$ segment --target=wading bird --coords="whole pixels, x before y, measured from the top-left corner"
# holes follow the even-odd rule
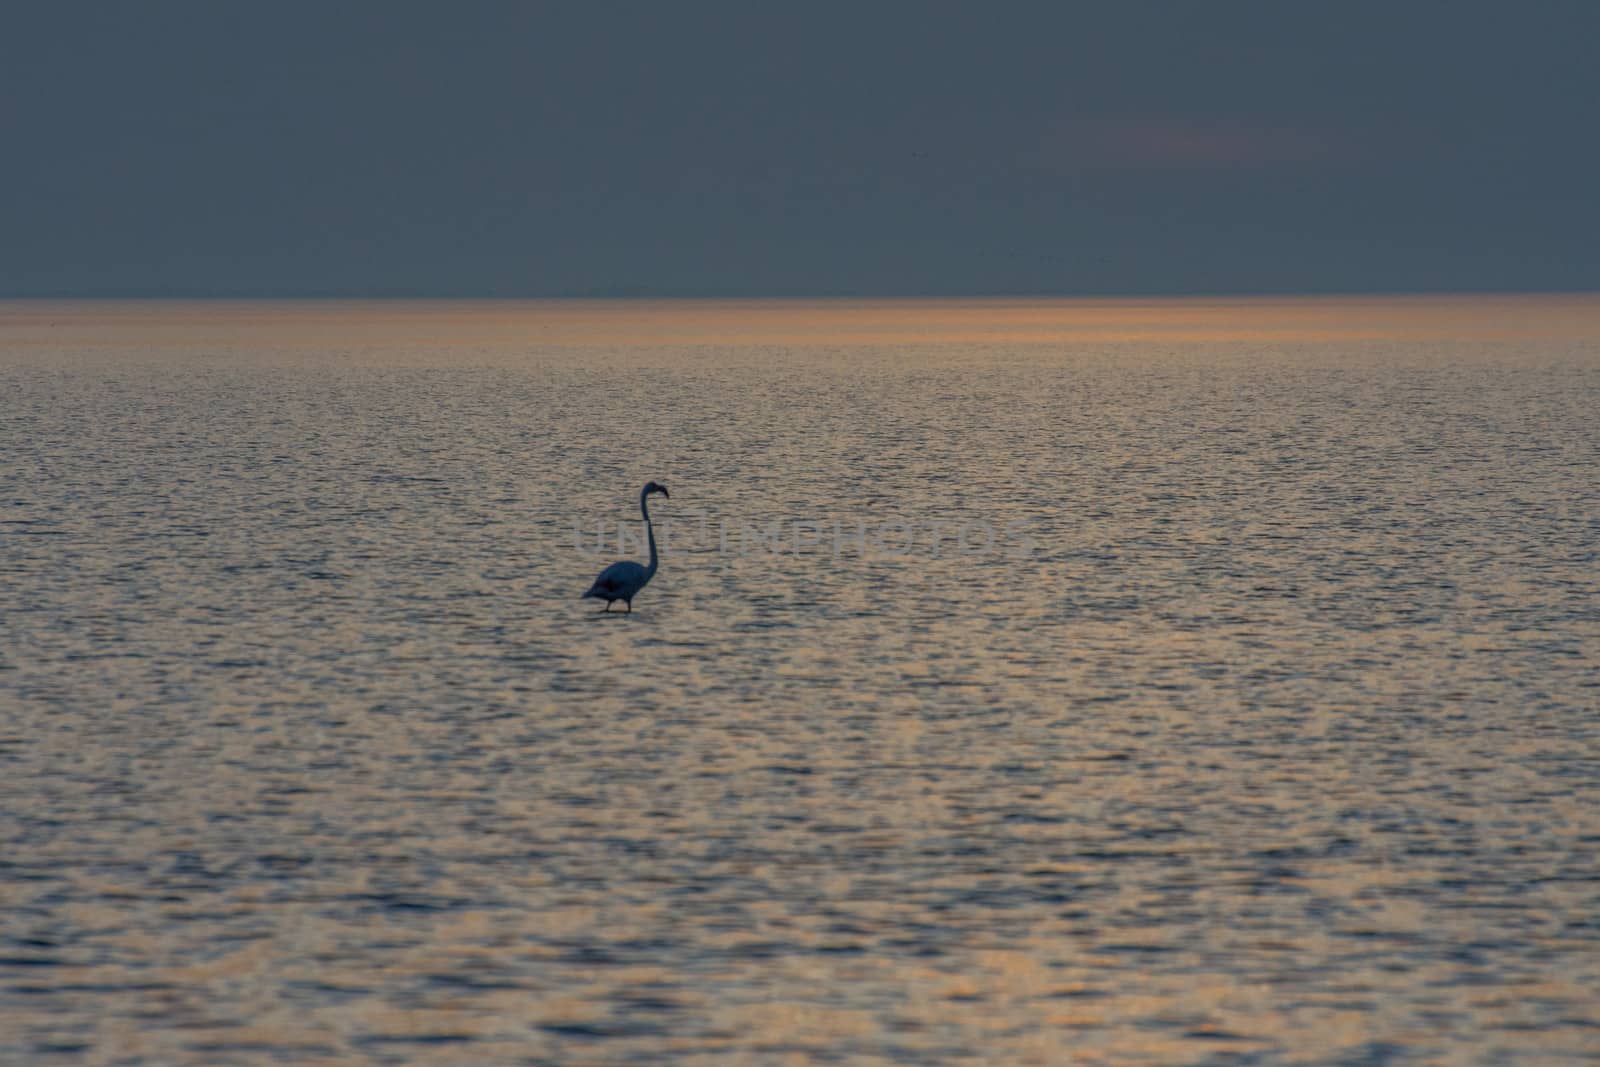
[[[650,556],[648,567],[630,560],[614,562],[603,570],[582,598],[597,598],[607,601],[602,612],[610,612],[612,603],[617,600],[623,600],[631,614],[631,601],[654,576],[658,568],[657,548],[647,504],[648,497],[654,493],[659,493],[670,500],[670,495],[664,486],[652,481],[644,486],[640,496],[640,508],[646,526]]]

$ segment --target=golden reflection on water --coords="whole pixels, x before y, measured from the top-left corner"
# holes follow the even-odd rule
[[[627,346],[770,345],[966,345],[1251,342],[1592,339],[1600,335],[1600,294],[1485,294],[1404,296],[823,300],[636,300],[0,301],[0,346],[19,347],[181,345],[247,346],[264,342],[337,351],[342,344],[447,345],[470,360],[472,345]]]
[[[1597,870],[1595,472],[1600,465],[1600,302],[1583,296],[1324,300],[0,305],[0,618],[0,904],[0,1061],[51,1063],[1319,1063],[1576,1061],[1593,1053],[1600,965],[1593,901]],[[603,560],[573,541],[573,519],[626,518],[646,477],[673,487],[660,516],[1027,522],[1036,553],[732,552],[683,528],[633,618],[598,620],[575,598]]]

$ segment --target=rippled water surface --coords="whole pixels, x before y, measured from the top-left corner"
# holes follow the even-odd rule
[[[0,305],[0,1062],[38,1064],[1562,1063],[1600,1060],[1600,507],[1600,302],[1574,299],[759,305]],[[670,487],[661,571],[626,618],[576,598],[619,547],[638,555],[637,492],[652,478]]]

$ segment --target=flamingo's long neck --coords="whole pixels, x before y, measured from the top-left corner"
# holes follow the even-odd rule
[[[650,555],[646,574],[652,576],[658,569],[658,557],[656,541],[653,532],[653,526],[648,512],[647,503],[648,493],[641,493],[640,502],[641,512],[647,528],[647,536]]]

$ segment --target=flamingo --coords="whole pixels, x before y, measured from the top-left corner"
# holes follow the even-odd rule
[[[607,601],[601,612],[609,613],[613,602],[620,599],[627,605],[627,613],[631,613],[631,601],[654,576],[658,568],[657,548],[647,504],[648,496],[657,492],[670,500],[670,495],[664,486],[652,481],[643,486],[640,496],[640,508],[646,525],[650,555],[648,567],[630,560],[616,561],[602,570],[590,588],[580,599],[593,597]]]

